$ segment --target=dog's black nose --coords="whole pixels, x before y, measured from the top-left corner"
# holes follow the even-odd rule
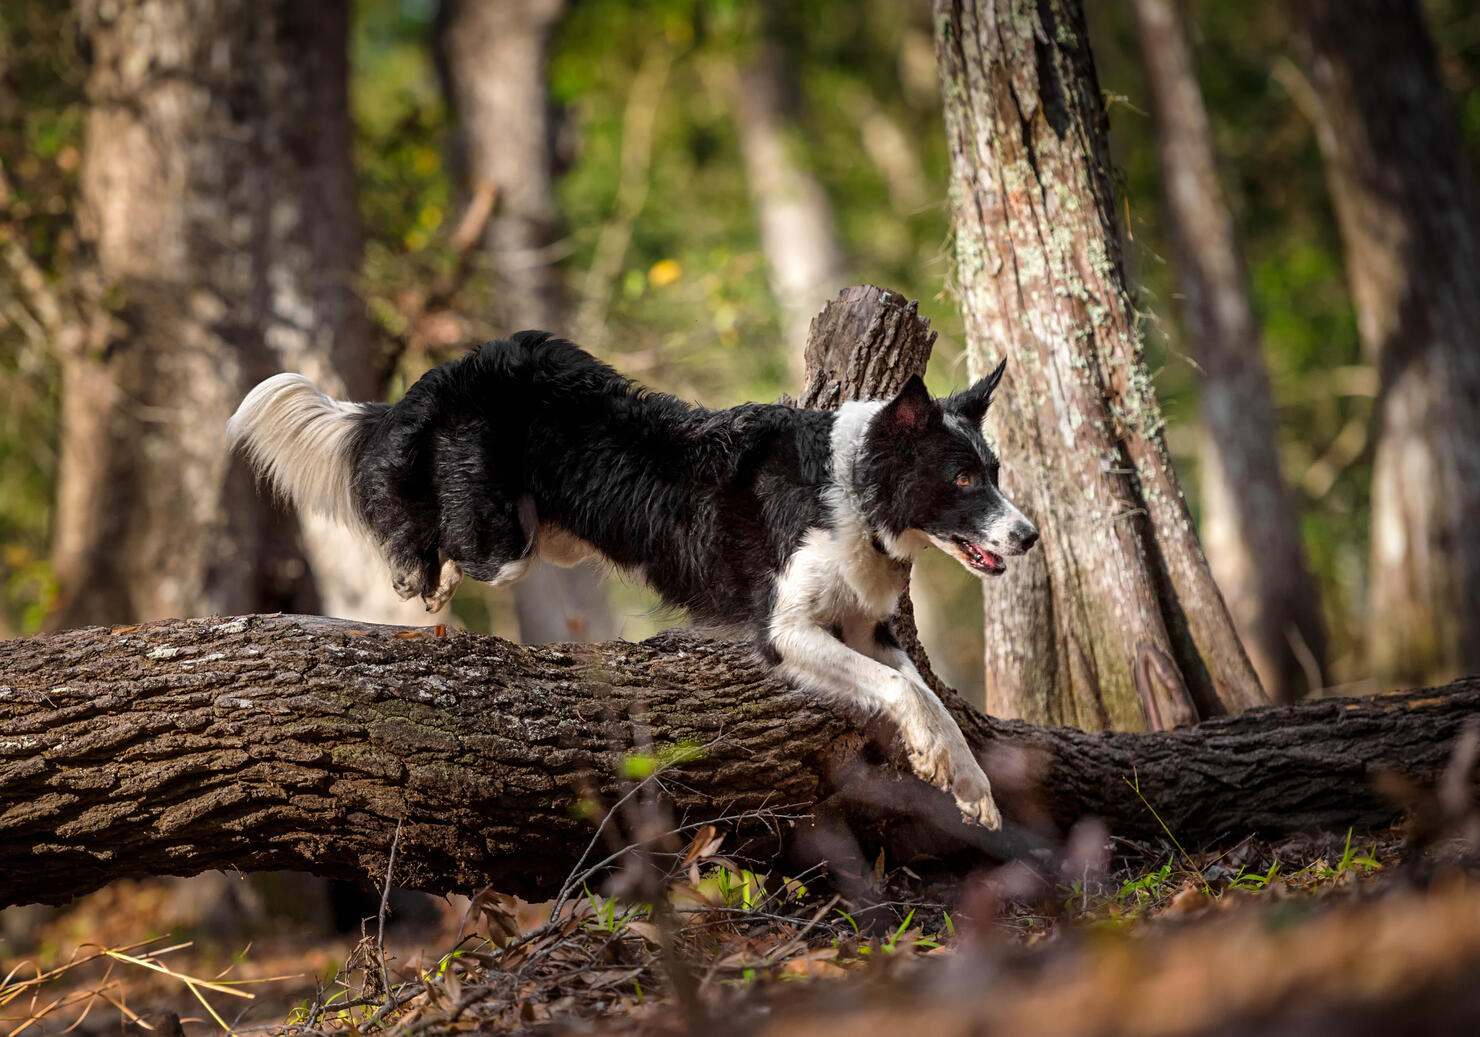
[[[1035,527],[1026,523],[1022,523],[1013,530],[1013,538],[1024,552],[1028,551],[1038,542],[1040,535]]]

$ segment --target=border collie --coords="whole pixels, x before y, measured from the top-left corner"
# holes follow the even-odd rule
[[[644,579],[671,605],[681,607],[702,623],[749,629],[768,662],[797,685],[889,717],[898,727],[917,776],[952,793],[965,818],[993,829],[1001,824],[988,781],[957,725],[891,634],[889,622],[916,553],[934,544],[981,578],[1004,572],[1004,557],[1028,551],[1039,532],[998,490],[998,462],[979,429],[1006,362],[977,384],[944,400],[933,399],[917,376],[892,400],[847,403],[832,413],[764,403],[710,411],[639,386],[572,344],[537,331],[486,344],[425,374],[396,405],[335,402],[298,374],[278,374],[255,387],[229,422],[229,435],[260,475],[300,508],[320,512],[369,537],[384,553],[401,596],[420,595],[430,611],[448,603],[464,574],[495,585],[518,581],[539,558],[566,567],[594,555]]]

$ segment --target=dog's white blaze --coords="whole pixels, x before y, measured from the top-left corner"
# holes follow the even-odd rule
[[[982,539],[991,546],[1005,549],[1013,553],[1013,532],[1021,526],[1033,528],[1031,524],[1019,509],[1003,495],[1002,500],[1005,510],[981,531]]]
[[[874,627],[893,613],[914,553],[929,542],[919,535],[886,539],[887,556],[876,549],[852,487],[855,467],[869,423],[882,407],[880,403],[849,403],[841,407],[832,434],[832,482],[825,493],[832,526],[810,528],[778,578],[769,632],[782,674],[807,689],[846,702],[866,712],[886,714],[898,727],[917,775],[930,783],[950,790],[964,813],[988,827],[999,827],[1000,819],[987,779],[953,719],[901,651],[875,644]],[[834,626],[842,631],[843,642],[829,633]]]
[[[323,394],[306,377],[284,373],[261,382],[248,394],[226,426],[230,443],[242,449],[255,472],[269,482],[279,496],[289,500],[300,509],[324,515],[357,532],[368,535],[351,495],[353,434],[367,406],[337,401]]]

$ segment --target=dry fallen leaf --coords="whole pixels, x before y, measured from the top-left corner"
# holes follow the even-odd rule
[[[1171,916],[1181,916],[1190,915],[1206,909],[1211,905],[1211,900],[1200,885],[1188,880],[1172,898],[1163,914]]]
[[[821,960],[816,957],[793,958],[782,967],[783,974],[788,975],[815,978],[839,978],[847,975],[847,971],[833,961]]]

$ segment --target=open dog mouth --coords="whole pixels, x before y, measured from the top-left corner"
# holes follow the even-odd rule
[[[999,574],[1005,571],[1005,562],[1001,556],[975,543],[960,537],[953,537],[952,540],[958,549],[963,560],[974,570],[988,574]]]

